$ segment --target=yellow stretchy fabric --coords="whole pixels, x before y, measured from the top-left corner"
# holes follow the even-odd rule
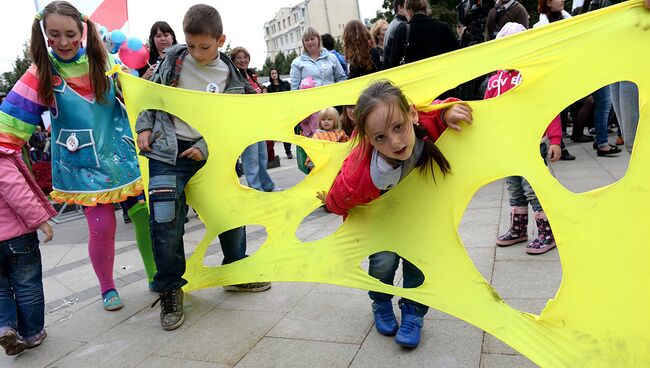
[[[543,367],[650,367],[650,248],[644,231],[649,219],[644,214],[650,206],[650,176],[649,163],[650,13],[639,1],[630,1],[565,21],[362,78],[325,87],[294,92],[258,95],[214,95],[161,86],[119,72],[131,124],[143,109],[160,109],[176,115],[199,130],[207,141],[210,155],[206,165],[192,180],[186,191],[190,205],[197,210],[208,231],[187,265],[188,290],[257,281],[294,281],[327,283],[402,295],[457,317],[494,335]],[[524,83],[502,96],[484,101],[470,101],[476,122],[459,133],[448,130],[437,143],[452,165],[453,174],[435,182],[415,172],[387,194],[368,205],[355,208],[342,226],[331,236],[305,244],[294,235],[301,221],[320,204],[314,194],[330,187],[350,146],[296,136],[292,127],[307,115],[333,105],[354,104],[360,91],[371,81],[385,77],[395,82],[416,105],[424,106],[440,93],[479,76],[500,69],[519,69]],[[534,188],[554,228],[563,271],[561,287],[539,316],[519,311],[509,306],[474,267],[458,234],[459,221],[471,198],[482,186],[510,175],[524,175]],[[639,87],[640,122],[632,158],[625,177],[611,185],[586,193],[572,193],[556,181],[539,158],[538,140],[549,123],[563,108],[601,87],[620,80],[634,81]],[[248,144],[265,140],[285,141],[304,147],[317,168],[295,187],[281,192],[265,193],[240,186],[234,168],[237,158]],[[269,236],[254,256],[223,267],[204,267],[202,262],[206,249],[219,233],[241,225],[264,225]],[[425,283],[417,289],[404,289],[383,284],[369,276],[359,265],[370,253],[392,250],[414,263],[425,275]],[[143,179],[148,177],[146,160],[142,158]]]

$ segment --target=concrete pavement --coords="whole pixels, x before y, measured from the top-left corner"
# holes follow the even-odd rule
[[[323,284],[275,282],[268,292],[249,294],[231,293],[218,288],[186,293],[185,306],[187,320],[180,329],[165,333],[159,325],[159,307],[149,308],[158,295],[148,291],[145,274],[134,240],[132,226],[122,223],[121,211],[116,211],[118,226],[115,263],[116,285],[125,304],[123,310],[108,313],[102,309],[97,281],[87,255],[87,230],[84,218],[54,226],[55,240],[41,247],[46,305],[46,328],[49,334],[42,346],[15,357],[0,356],[0,367],[181,367],[185,368],[224,367],[469,367],[484,368],[507,367],[536,367],[532,362],[481,330],[446,314],[433,310],[427,314],[421,345],[415,350],[400,349],[392,339],[378,334],[374,329],[369,299],[364,291]],[[469,255],[478,269],[512,307],[538,314],[558,289],[562,275],[557,249],[536,257],[526,255],[521,245],[498,249],[494,242],[497,233],[507,228],[509,212],[508,196],[503,179],[484,187],[475,195],[463,218],[459,231]],[[568,149],[577,157],[577,161],[562,161],[553,165],[553,171],[560,182],[572,191],[581,192],[612,183],[624,175],[629,158],[625,152],[613,157],[596,157],[590,143],[569,145]],[[314,240],[332,233],[342,223],[339,217],[319,209],[305,219],[297,232],[301,240]],[[290,188],[305,176],[297,170],[295,159],[287,161],[282,154],[282,167],[270,171],[278,187]],[[192,211],[185,235],[186,253],[191,253],[203,237],[204,227]],[[261,227],[247,226],[249,254],[254,252],[267,236]],[[220,262],[219,247],[211,247],[205,263]],[[277,142],[275,152],[285,152]],[[528,226],[531,237],[534,226]]]

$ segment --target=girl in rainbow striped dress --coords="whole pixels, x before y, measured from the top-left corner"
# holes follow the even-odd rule
[[[104,309],[115,310],[122,308],[122,302],[115,288],[113,274],[116,222],[113,204],[129,200],[136,204],[128,211],[136,228],[136,237],[148,274],[155,274],[146,205],[133,199],[142,193],[143,187],[132,136],[124,108],[116,97],[116,81],[104,74],[116,63],[104,48],[93,23],[66,1],[53,1],[33,21],[30,49],[34,63],[13,88],[0,107],[0,143],[20,146],[28,140],[41,120],[40,115],[49,109],[52,119],[52,198],[58,202],[83,205],[90,233],[88,245],[89,256],[100,285]],[[83,47],[84,22],[87,30],[87,48]],[[41,21],[47,38],[46,42],[41,31]]]

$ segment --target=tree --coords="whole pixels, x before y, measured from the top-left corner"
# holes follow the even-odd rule
[[[273,66],[273,63],[270,57],[267,56],[263,65],[262,70],[260,75],[264,76],[268,76],[270,74],[270,70]]]
[[[390,0],[383,0],[382,7],[382,8],[376,11],[375,17],[370,20],[370,24],[376,23],[375,22],[380,19],[383,19],[390,23],[393,20],[394,16],[392,9],[392,1]]]
[[[0,92],[8,93],[13,87],[15,83],[19,80],[29,67],[31,65],[31,61],[28,54],[29,47],[27,41],[24,45],[22,57],[17,57],[13,67],[13,70],[9,72],[4,72],[0,77]]]

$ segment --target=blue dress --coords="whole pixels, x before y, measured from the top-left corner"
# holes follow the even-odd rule
[[[121,202],[128,197],[140,195],[143,187],[135,147],[126,112],[120,101],[116,98],[114,80],[109,81],[110,88],[106,94],[106,103],[99,103],[95,100],[90,101],[73,90],[53,67],[53,85],[55,104],[50,108],[52,119],[52,196],[56,201],[92,206],[98,203],[110,203]]]

